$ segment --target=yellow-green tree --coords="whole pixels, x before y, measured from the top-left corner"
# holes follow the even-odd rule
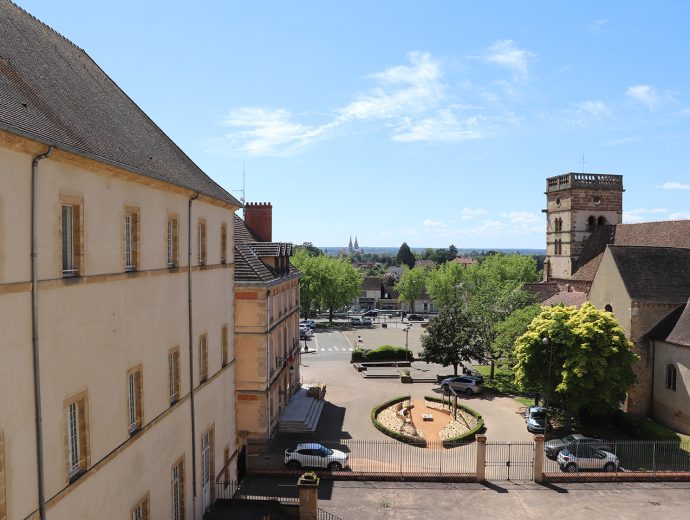
[[[587,302],[581,308],[560,306],[543,308],[542,312],[531,322],[526,333],[517,339],[515,346],[515,382],[523,391],[538,391],[547,395],[550,402],[558,402],[565,409],[567,419],[586,411],[591,414],[602,415],[617,408],[625,397],[626,391],[637,380],[632,367],[637,358],[632,350],[633,346],[612,313],[595,308],[591,303]]]

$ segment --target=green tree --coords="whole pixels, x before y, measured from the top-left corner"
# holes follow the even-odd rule
[[[467,290],[465,284],[464,276],[466,268],[456,262],[448,262],[441,265],[437,268],[429,272],[426,281],[426,288],[429,295],[435,302],[438,308],[443,308],[466,303],[467,295]]]
[[[482,360],[482,350],[478,333],[478,324],[474,318],[461,307],[450,307],[442,310],[437,316],[430,320],[425,332],[422,336],[422,356],[425,361],[441,364],[443,366],[453,366],[454,374],[457,375],[459,365],[464,362],[468,363],[475,360]]]
[[[394,288],[399,292],[399,300],[410,303],[412,312],[414,312],[414,302],[420,298],[425,288],[428,271],[426,267],[416,267],[411,269],[403,265],[403,271],[400,279]]]
[[[303,273],[300,282],[300,309],[305,318],[309,317],[316,304],[318,305],[320,293],[320,287],[319,258],[329,258],[322,255],[312,256],[309,250],[305,248],[298,248],[292,256],[291,261],[293,266]]]
[[[547,395],[550,402],[559,402],[565,411],[568,428],[572,417],[585,411],[592,414],[601,415],[616,409],[624,399],[627,389],[637,380],[632,366],[638,358],[632,350],[632,345],[612,313],[596,309],[591,303],[587,302],[580,308],[559,306],[543,308],[542,312],[531,322],[526,333],[518,338],[515,345],[516,364],[515,369],[515,383],[525,391],[538,391]]]
[[[396,256],[397,263],[401,266],[406,265],[411,269],[414,267],[416,259],[410,248],[406,242],[405,241],[400,247],[398,252]]]
[[[324,253],[320,249],[314,246],[309,242],[305,242],[304,244],[295,246],[295,251],[300,251],[304,250],[311,256],[320,256]]]
[[[516,340],[526,332],[533,319],[541,313],[542,309],[539,305],[534,304],[516,309],[503,320],[497,323],[494,327],[495,336],[491,346],[492,353],[496,353],[497,359],[505,359],[510,366],[514,366],[516,361],[514,353],[514,348]]]
[[[316,259],[319,263],[318,268],[319,275],[318,292],[318,299],[322,307],[328,309],[329,313],[329,321],[332,322],[334,310],[350,304],[352,300],[360,294],[362,281],[362,277],[359,271],[355,268],[345,259],[335,259],[323,256]]]

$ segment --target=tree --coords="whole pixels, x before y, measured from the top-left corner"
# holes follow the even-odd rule
[[[411,269],[404,265],[402,275],[395,288],[399,293],[399,300],[410,303],[411,307],[411,312],[414,312],[414,302],[420,298],[425,288],[428,271],[426,267],[416,267]]]
[[[414,267],[416,259],[410,248],[406,242],[404,242],[400,247],[396,257],[397,262],[399,266],[407,265],[411,269]]]
[[[541,313],[530,324],[527,331],[517,339],[515,347],[516,364],[515,369],[515,383],[525,391],[539,391],[546,394],[549,402],[559,402],[565,410],[568,427],[573,416],[584,411],[597,415],[602,415],[617,408],[625,397],[626,391],[637,380],[632,366],[638,358],[632,350],[632,345],[612,313],[596,309],[591,303],[587,302],[581,308],[560,306],[544,307]]]
[[[318,258],[328,258],[322,255],[312,256],[309,250],[305,248],[298,248],[292,256],[291,261],[293,266],[303,273],[300,282],[300,301],[301,311],[306,319],[310,316],[314,305],[318,305],[320,292],[320,278],[318,264]]]
[[[497,323],[494,327],[495,336],[491,347],[492,353],[496,353],[497,359],[503,359],[507,360],[510,366],[514,366],[516,362],[514,352],[515,341],[526,332],[532,320],[541,313],[542,309],[539,305],[533,304],[515,310],[503,320]]]
[[[426,288],[429,295],[435,302],[438,308],[443,308],[461,304],[466,302],[467,292],[464,281],[464,277],[465,267],[455,262],[448,262],[442,265],[427,274]]]
[[[317,257],[319,263],[318,268],[319,273],[318,296],[320,304],[329,311],[329,321],[332,322],[334,309],[349,305],[351,301],[359,295],[361,290],[362,278],[360,272],[344,259],[334,259],[327,257]]]
[[[455,375],[458,375],[458,366],[462,363],[482,359],[482,352],[478,330],[478,325],[472,316],[460,307],[450,307],[442,310],[437,316],[430,320],[425,332],[422,336],[422,356],[425,361],[441,364],[443,366],[453,366]]]
[[[311,242],[306,242],[301,245],[295,246],[295,251],[305,250],[310,256],[320,256],[324,253],[318,248],[314,246]]]

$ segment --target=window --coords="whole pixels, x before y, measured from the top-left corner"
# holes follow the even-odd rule
[[[82,198],[64,195],[60,195],[60,231],[61,253],[61,268],[63,277],[67,277],[78,276],[82,270],[83,250],[82,252],[83,237],[82,212],[83,202]]]
[[[596,226],[596,219],[594,216],[590,216],[588,219],[587,224],[587,231],[590,232],[594,231],[594,230]]]
[[[198,265],[205,265],[206,261],[206,221],[200,220],[198,224],[197,240],[198,252]]]
[[[0,520],[6,520],[7,516],[6,506],[5,483],[5,472],[4,449],[4,433],[0,430]]]
[[[560,239],[556,239],[554,245],[555,254],[558,255],[562,254],[562,240]]]
[[[172,404],[179,400],[180,394],[180,374],[179,363],[180,357],[179,346],[168,352],[169,397],[169,402]]]
[[[202,435],[201,444],[201,459],[202,481],[202,486],[203,506],[204,510],[212,504],[215,493],[213,482],[213,475],[215,474],[214,461],[214,429],[212,426],[207,432]]]
[[[221,332],[222,359],[222,366],[226,366],[229,362],[228,341],[228,324],[223,325]]]
[[[167,263],[168,267],[175,267],[178,262],[178,224],[177,217],[170,217],[167,222],[166,242],[167,246]]]
[[[123,243],[124,265],[125,271],[135,271],[139,266],[139,213],[137,208],[127,207],[123,216]]]
[[[143,411],[142,407],[143,403],[142,394],[143,387],[142,376],[142,370],[141,365],[128,371],[127,377],[128,385],[128,406],[129,428],[130,435],[141,429],[143,422]]]
[[[675,365],[669,363],[666,368],[666,388],[673,391],[676,391],[676,376],[677,374]]]
[[[184,520],[185,507],[184,504],[185,493],[184,482],[184,459],[180,459],[172,468],[171,483],[172,509],[172,520]]]
[[[89,442],[88,419],[87,397],[86,392],[82,393],[66,401],[64,405],[66,424],[65,436],[67,480],[70,483],[77,479],[88,468],[89,460]]]
[[[602,226],[607,224],[607,221],[605,217],[603,216],[599,216],[597,223],[598,226]]]
[[[555,232],[562,232],[562,219],[560,218],[556,218],[554,224]]]
[[[207,335],[201,335],[199,342],[199,382],[202,383],[206,381],[208,376],[208,360],[207,339]]]
[[[131,510],[131,520],[149,520],[149,499],[148,494]]]
[[[221,225],[221,238],[220,245],[221,243],[220,260],[221,264],[225,264],[227,260],[227,226],[224,222]]]

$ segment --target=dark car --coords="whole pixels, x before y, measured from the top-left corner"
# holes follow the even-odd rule
[[[378,311],[373,310],[369,310],[362,314],[362,317],[366,317],[377,318],[378,314]]]
[[[555,460],[560,452],[566,448],[572,453],[577,454],[579,446],[587,446],[599,450],[610,452],[614,450],[609,442],[602,439],[587,437],[581,434],[575,433],[560,439],[554,439],[545,443],[545,453],[548,458]]]
[[[422,316],[418,314],[411,314],[407,316],[408,321],[425,321],[425,318]]]

